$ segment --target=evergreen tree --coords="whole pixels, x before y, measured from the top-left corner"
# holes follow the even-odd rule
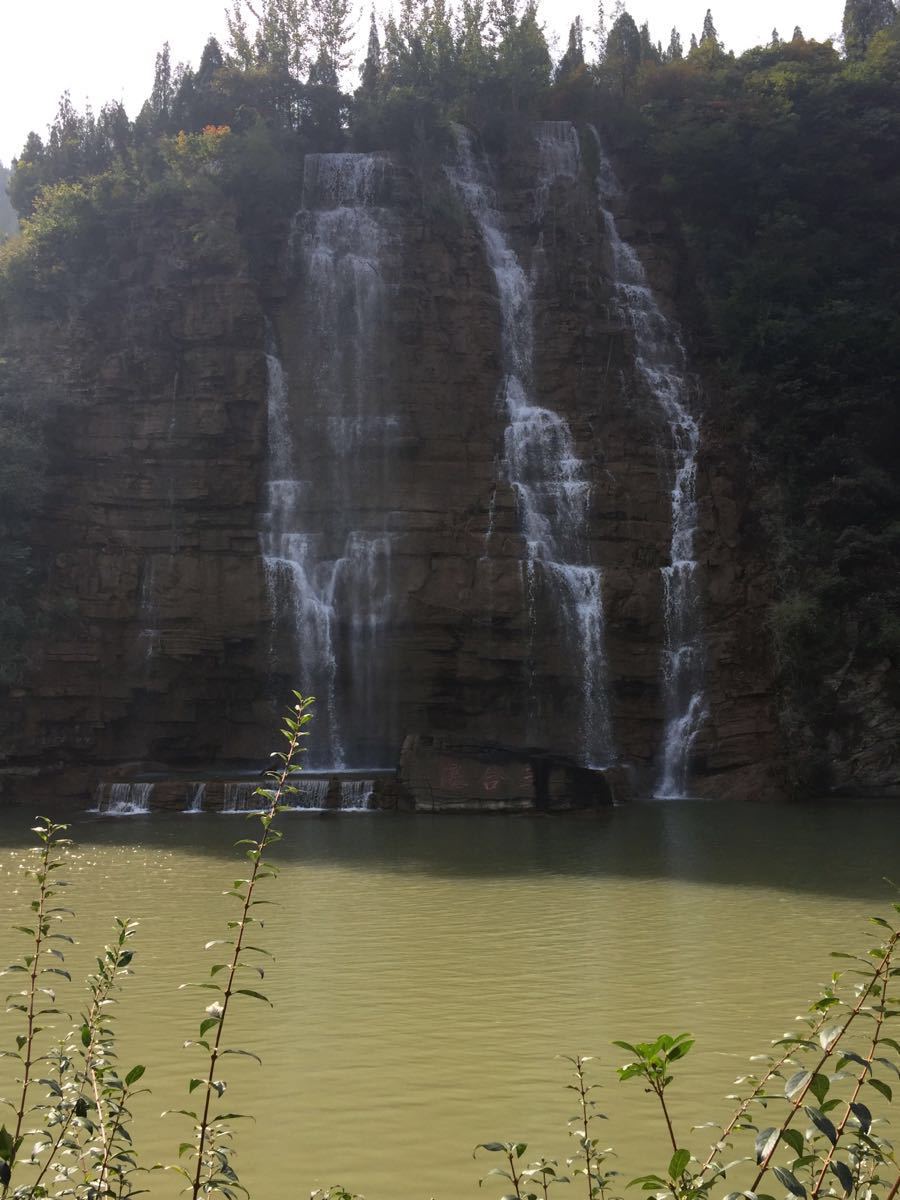
[[[897,18],[897,11],[892,0],[846,0],[842,24],[842,30],[845,54],[850,61],[859,61],[864,57],[869,44],[876,33],[891,26]]]
[[[776,49],[782,44],[779,32],[777,28],[773,28],[770,41],[770,46],[775,49]]]
[[[659,62],[661,56],[652,42],[650,35],[649,24],[645,21],[642,25],[639,30],[641,49],[641,62]]]
[[[671,62],[683,60],[684,55],[681,37],[677,28],[673,27],[671,33],[669,46],[665,54],[666,61]]]
[[[613,89],[624,94],[632,89],[641,60],[641,35],[632,17],[626,11],[616,19],[609,33],[605,63],[605,74]]]
[[[168,124],[175,92],[172,76],[170,57],[170,47],[167,41],[156,57],[154,79],[149,99],[150,108],[153,115],[155,128],[160,131]]]
[[[224,64],[224,57],[218,40],[214,37],[210,37],[204,47],[196,74],[195,81],[198,88],[208,87],[215,74]]]
[[[792,43],[801,43],[805,41],[805,39],[800,26],[796,25],[793,32],[792,39]]]
[[[698,43],[696,35],[693,32],[690,37],[689,49],[689,53],[698,50]]]
[[[570,26],[567,49],[556,68],[555,75],[555,81],[559,82],[571,77],[578,69],[584,66],[583,32],[581,18],[577,16]]]
[[[700,41],[700,46],[711,45],[717,49],[721,49],[721,44],[719,41],[717,32],[710,9],[708,9],[705,16]]]
[[[382,74],[382,65],[381,48],[374,8],[370,12],[370,21],[366,56],[360,70],[361,80],[361,91],[370,96],[377,90]]]

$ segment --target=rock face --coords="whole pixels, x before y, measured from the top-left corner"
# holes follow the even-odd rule
[[[659,417],[634,369],[634,335],[616,307],[604,229],[590,171],[548,173],[537,141],[486,165],[505,241],[531,291],[534,401],[566,424],[587,488],[585,560],[602,574],[604,672],[586,684],[585,662],[551,594],[534,594],[520,490],[510,484],[501,305],[482,233],[446,171],[382,160],[370,193],[337,194],[334,182],[308,183],[293,230],[272,230],[279,270],[264,281],[251,277],[230,212],[215,214],[228,255],[197,262],[196,214],[176,213],[139,226],[106,267],[105,295],[60,327],[22,322],[14,344],[36,380],[64,380],[69,399],[52,425],[51,495],[35,523],[35,553],[46,574],[41,606],[51,623],[24,682],[6,704],[6,796],[37,766],[62,772],[47,787],[81,795],[109,764],[127,761],[153,768],[260,761],[271,747],[278,712],[293,686],[320,694],[320,757],[350,766],[393,765],[408,734],[501,762],[525,764],[553,755],[584,766],[584,705],[605,702],[613,737],[604,764],[627,764],[639,792],[652,787],[663,734],[661,652],[666,633],[661,578],[671,539],[671,463],[660,450]],[[704,687],[708,716],[691,749],[691,793],[750,797],[775,788],[779,752],[762,620],[772,583],[748,518],[738,452],[716,426],[715,396],[697,388],[696,409],[702,425],[696,550],[707,644]],[[659,229],[629,228],[663,307],[671,309],[674,270]],[[339,210],[361,209],[372,226],[365,246],[354,244]]]

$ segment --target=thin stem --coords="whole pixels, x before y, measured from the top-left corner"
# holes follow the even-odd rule
[[[247,885],[231,959],[215,1036],[210,1052],[210,1061],[206,1081],[204,1106],[198,1127],[196,1152],[197,1162],[191,1192],[192,1200],[197,1200],[200,1194],[204,1162],[210,1126],[210,1112],[215,1081],[215,1075],[229,1003],[233,994],[245,930],[247,926],[254,890],[265,851],[269,843],[272,820],[276,814],[299,747],[302,721],[298,721],[296,728],[292,729],[287,751],[283,756],[281,768],[268,810],[263,819],[263,834],[256,844],[253,865]],[[302,704],[295,707],[298,718],[302,717]]]
[[[890,1191],[886,1196],[886,1200],[895,1200],[900,1190],[900,1174],[899,1173]]]
[[[667,1108],[664,1097],[664,1087],[654,1087],[659,1099],[674,1152],[679,1149]]]
[[[586,1164],[586,1175],[588,1186],[588,1200],[593,1200],[593,1182],[591,1149],[589,1141],[589,1118],[587,1106],[587,1094],[584,1083],[584,1061],[579,1055],[576,1059],[576,1065],[585,1141],[584,1149]]]
[[[712,1148],[700,1168],[697,1177],[702,1177],[709,1169],[717,1152],[734,1130],[738,1123],[748,1111],[751,1103],[761,1095],[769,1083],[789,1061],[796,1051],[795,1046],[790,1046],[778,1061],[771,1066],[749,1097],[741,1101],[737,1109],[728,1123],[723,1129],[721,1136]],[[826,1020],[823,1014],[812,1028],[811,1032],[814,1037]]]
[[[45,907],[48,896],[49,865],[52,846],[51,835],[46,834],[40,856],[40,868],[37,875],[39,882],[39,899],[36,914],[36,927],[33,959],[31,965],[27,1002],[25,1056],[23,1064],[23,1077],[15,1128],[12,1138],[15,1153],[20,1141],[27,1103],[27,1095],[30,1084],[35,1032],[35,1010],[37,999],[37,979],[46,926],[45,919]],[[3,1188],[2,1197],[6,1197],[11,1180],[7,1180]]]
[[[890,958],[899,935],[894,933],[878,968],[856,1002],[841,1030],[831,1042],[810,1075],[809,1080],[792,1102],[790,1111],[781,1126],[768,1152],[762,1161],[756,1177],[748,1190],[756,1192],[760,1182],[767,1171],[784,1132],[788,1127],[805,1099],[813,1080],[828,1060],[854,1020],[858,1015],[874,987],[879,981]]]
[[[811,1200],[817,1200],[828,1170],[832,1162],[840,1140],[853,1113],[852,1106],[856,1102],[875,1057],[883,1026],[889,979],[889,969],[885,969],[881,992],[881,1003],[877,1012],[874,1032],[869,1053],[865,1061],[865,1065],[860,1068],[852,1095],[847,1102],[845,1114],[836,1129],[836,1137],[827,1154],[811,1194]],[[893,941],[881,965],[889,968],[893,946]]]

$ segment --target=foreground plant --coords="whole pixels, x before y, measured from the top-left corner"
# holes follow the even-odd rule
[[[761,1075],[747,1075],[737,1082],[751,1087],[725,1125],[711,1124],[720,1134],[705,1158],[695,1155],[678,1135],[666,1095],[675,1078],[672,1066],[687,1055],[694,1043],[689,1034],[661,1035],[651,1042],[614,1042],[633,1057],[617,1071],[620,1080],[640,1079],[655,1098],[672,1153],[665,1171],[644,1174],[629,1182],[661,1200],[707,1200],[714,1187],[737,1173],[742,1189],[726,1193],[725,1200],[775,1200],[770,1187],[790,1199],[817,1200],[826,1195],[862,1200],[896,1200],[900,1191],[900,1163],[893,1145],[884,1134],[886,1119],[876,1111],[881,1102],[893,1103],[893,1077],[900,1079],[900,1041],[889,1033],[900,1014],[897,956],[899,933],[896,924],[879,917],[872,920],[883,932],[882,941],[862,955],[834,954],[853,965],[833,974],[827,987],[801,1019],[802,1032],[778,1039]],[[601,1150],[589,1127],[599,1116],[590,1095],[596,1085],[587,1083],[584,1069],[590,1058],[570,1057],[576,1080],[567,1086],[579,1096],[580,1112],[570,1125],[580,1151],[569,1163],[585,1179],[587,1200],[609,1200],[615,1174],[604,1167],[611,1150]],[[541,1200],[526,1187],[527,1172],[517,1167],[527,1144],[494,1142],[478,1147],[505,1154],[509,1166],[488,1172],[509,1181],[518,1200]]]
[[[226,1023],[234,999],[243,997],[271,1005],[266,994],[241,984],[246,973],[263,980],[266,971],[258,959],[272,959],[269,951],[248,941],[252,927],[262,928],[262,922],[252,914],[257,906],[272,902],[257,898],[256,889],[263,880],[277,876],[277,870],[264,855],[283,835],[272,826],[277,814],[285,810],[284,797],[297,791],[289,780],[300,769],[298,761],[311,715],[312,698],[295,693],[296,703],[285,719],[283,733],[287,748],[272,755],[281,765],[265,774],[271,786],[259,788],[254,793],[266,804],[257,816],[262,829],[258,838],[240,840],[251,867],[247,877],[236,880],[225,895],[236,900],[240,906],[238,918],[228,921],[229,937],[208,942],[206,949],[221,946],[231,948],[228,961],[215,963],[210,969],[210,981],[197,985],[219,996],[206,1009],[199,1027],[199,1037],[185,1044],[203,1049],[208,1059],[205,1074],[190,1079],[189,1091],[201,1090],[204,1101],[199,1111],[177,1110],[194,1121],[194,1140],[182,1144],[178,1154],[193,1156],[193,1170],[180,1165],[173,1168],[187,1179],[192,1200],[217,1195],[233,1200],[242,1189],[232,1162],[232,1122],[244,1114],[215,1110],[226,1090],[226,1081],[220,1077],[221,1059],[230,1054],[261,1060],[248,1049],[227,1046],[224,1038]]]

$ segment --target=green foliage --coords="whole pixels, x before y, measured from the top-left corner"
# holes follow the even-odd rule
[[[892,148],[900,131],[900,27],[895,23],[873,34],[864,58],[843,62],[833,47],[796,37],[751,50],[736,59],[720,50],[713,31],[685,60],[639,65],[630,104],[608,105],[603,117],[615,143],[623,147],[633,177],[642,184],[646,217],[665,212],[679,226],[686,275],[696,282],[692,307],[682,311],[710,373],[724,394],[733,427],[747,446],[758,487],[758,517],[770,537],[779,591],[770,619],[786,731],[804,729],[796,783],[802,790],[830,786],[820,767],[830,731],[847,727],[841,691],[862,673],[887,666],[893,680],[899,667],[891,615],[900,609],[900,548],[897,541],[900,499],[892,447],[900,441],[896,395],[900,385],[900,346],[895,273],[896,213],[900,200],[900,166]],[[896,706],[898,696],[888,688],[880,702]]]
[[[742,1190],[727,1192],[726,1200],[770,1198],[769,1189],[805,1200],[816,1200],[824,1195],[893,1200],[900,1186],[896,1153],[883,1128],[886,1122],[877,1109],[893,1100],[894,1080],[900,1077],[900,1042],[892,1033],[900,1013],[895,992],[900,972],[896,960],[899,936],[895,922],[873,917],[883,937],[863,955],[835,954],[851,965],[836,973],[800,1021],[799,1032],[775,1040],[771,1053],[754,1058],[755,1072],[735,1081],[745,1094],[724,1126],[714,1122],[697,1128],[715,1130],[715,1142],[705,1155],[687,1148],[687,1138],[677,1136],[663,1095],[675,1079],[673,1068],[694,1045],[688,1034],[661,1035],[652,1042],[614,1042],[634,1057],[616,1072],[621,1080],[640,1078],[659,1102],[672,1152],[663,1169],[642,1174],[628,1183],[661,1200],[706,1200],[738,1176]],[[584,1181],[588,1200],[616,1200],[617,1173],[606,1168],[612,1150],[600,1150],[591,1124],[602,1117],[590,1096],[599,1085],[587,1082],[585,1065],[593,1060],[580,1057],[566,1059],[573,1065],[575,1082],[566,1086],[580,1098],[580,1112],[569,1124],[580,1150],[568,1163]],[[540,1159],[528,1172],[519,1167],[528,1145],[523,1142],[487,1142],[476,1148],[504,1156],[508,1165],[488,1172],[510,1185],[517,1200],[546,1200],[549,1185],[569,1180],[558,1177],[555,1160]]]
[[[70,1019],[57,1004],[58,979],[71,983],[63,948],[75,940],[59,927],[76,914],[58,902],[68,885],[57,873],[65,867],[66,827],[40,817],[34,829],[38,844],[24,873],[36,885],[27,924],[15,927],[27,940],[27,950],[2,973],[22,986],[7,996],[7,1012],[17,1015],[21,1032],[15,1036],[16,1049],[2,1055],[19,1064],[16,1096],[3,1102],[13,1111],[12,1129],[0,1128],[0,1196],[23,1200],[59,1197],[93,1200],[107,1196],[125,1200],[146,1190],[138,1185],[141,1167],[130,1128],[131,1105],[147,1068],[141,1063],[124,1072],[118,1067],[114,1020],[120,990],[131,969],[136,922],[115,918],[116,938],[96,959],[97,969],[87,979],[85,1008],[63,1041],[54,1043],[48,1019]],[[287,796],[298,791],[290,780],[297,774],[313,700],[294,693],[296,702],[284,717],[284,750],[272,754],[278,765],[266,773],[267,784],[255,791],[263,803],[259,837],[238,842],[250,867],[224,894],[237,902],[237,917],[227,922],[227,937],[207,942],[206,950],[226,946],[225,959],[211,966],[208,981],[197,985],[217,997],[206,1007],[197,1038],[185,1044],[205,1057],[206,1068],[188,1081],[188,1094],[199,1092],[203,1102],[198,1110],[176,1110],[193,1121],[193,1140],[181,1144],[176,1172],[185,1178],[191,1198],[219,1196],[231,1200],[245,1191],[232,1164],[233,1123],[241,1114],[219,1111],[227,1085],[221,1074],[226,1056],[259,1057],[251,1051],[226,1044],[226,1022],[233,1005],[248,1000],[270,1004],[256,982],[265,975],[259,961],[272,957],[265,948],[254,944],[263,925],[255,910],[267,901],[259,898],[259,885],[278,874],[265,852],[282,837],[273,826]],[[331,1189],[331,1200],[356,1200],[339,1189]],[[26,1136],[37,1139],[27,1157],[21,1153]]]

